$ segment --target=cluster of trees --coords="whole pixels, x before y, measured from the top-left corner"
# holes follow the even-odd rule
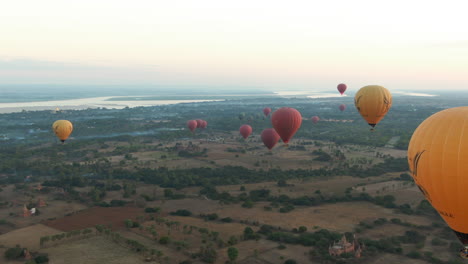
[[[40,246],[42,247],[46,247],[49,245],[46,245],[52,242],[55,246],[55,242],[60,242],[60,243],[67,240],[79,238],[87,238],[91,235],[93,234],[93,230],[88,228],[87,229],[79,230],[75,230],[64,233],[48,236],[44,236],[40,238]]]

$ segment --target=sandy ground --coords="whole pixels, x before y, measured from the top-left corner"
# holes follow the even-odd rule
[[[18,244],[22,247],[25,247],[31,250],[38,250],[40,247],[40,237],[62,233],[62,231],[40,224],[30,226],[15,230],[0,236],[0,245],[3,245],[7,247],[13,247]]]

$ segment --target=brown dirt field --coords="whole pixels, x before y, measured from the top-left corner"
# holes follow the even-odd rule
[[[141,255],[139,255],[104,238],[99,236],[83,240],[80,240],[62,244],[56,247],[41,250],[41,252],[49,254],[50,263],[85,264],[100,264],[104,263],[109,264],[126,264],[130,263],[135,264],[141,264],[146,263]]]
[[[374,257],[366,263],[373,264],[391,263],[408,264],[427,264],[427,262],[422,260],[415,259],[399,255],[392,254],[388,254],[384,253],[385,254],[381,254]]]
[[[25,247],[31,250],[38,250],[40,247],[40,237],[50,235],[61,233],[61,231],[41,224],[34,225],[15,230],[5,234],[0,235],[0,244],[9,247],[13,247],[18,244],[22,247]]]
[[[34,196],[34,198],[30,198],[30,196],[26,196],[23,191],[13,191],[13,186],[7,186],[7,191],[0,192],[0,195],[5,195],[6,200],[15,204],[11,207],[6,207],[0,208],[0,219],[4,219],[15,224],[17,228],[25,227],[30,225],[35,224],[50,218],[58,218],[70,213],[82,210],[88,207],[84,205],[76,202],[68,202],[61,200],[53,200],[53,193],[49,194],[42,194],[36,191],[26,191],[30,194]],[[47,207],[37,208],[41,214],[26,218],[23,218],[23,205],[27,204],[31,201],[36,202],[39,197],[45,200]]]
[[[366,229],[362,228],[363,232],[356,234],[358,238],[364,237],[369,238],[376,240],[377,240],[391,236],[399,236],[404,235],[406,230],[407,231],[411,229],[410,228],[398,225],[392,224],[386,224],[379,226],[375,226],[374,228],[370,229]],[[417,231],[420,232],[422,231]]]
[[[64,231],[70,231],[93,227],[98,224],[108,225],[111,224],[113,229],[119,229],[124,227],[124,221],[127,219],[135,219],[139,215],[144,215],[144,210],[140,208],[128,207],[110,207],[106,208],[100,207],[94,207],[75,214],[54,220],[45,221],[44,224],[51,227]]]
[[[247,226],[243,224],[237,223],[226,223],[211,221],[204,221],[203,219],[192,217],[170,216],[163,217],[172,221],[177,221],[181,223],[181,229],[185,225],[191,226],[196,226],[200,228],[206,228],[211,231],[215,231],[220,233],[220,238],[227,242],[230,236],[236,236],[238,237],[242,235],[244,230]],[[255,227],[251,227],[255,232],[259,229]]]
[[[211,212],[218,214],[221,218],[229,216],[237,220],[242,220],[257,221],[263,224],[267,224],[281,227],[288,230],[304,225],[311,231],[314,226],[340,232],[345,232],[352,231],[359,222],[366,220],[374,220],[382,217],[390,219],[396,217],[408,222],[419,225],[430,225],[432,222],[428,219],[421,216],[405,215],[401,214],[395,215],[393,210],[385,208],[366,202],[350,202],[334,204],[328,204],[312,207],[298,207],[294,210],[288,213],[281,213],[274,211],[266,211],[262,208],[270,203],[258,202],[253,209],[246,209],[239,206],[241,205],[225,205],[219,209]]]
[[[313,248],[299,245],[295,245],[285,244],[286,249],[280,250],[275,248],[262,254],[259,254],[259,258],[268,262],[273,263],[282,263],[288,259],[293,259],[297,261],[297,263],[311,263],[311,259],[310,261],[308,251]]]
[[[238,248],[239,254],[237,259],[237,263],[242,263],[249,258],[254,256],[255,253],[254,250],[257,250],[259,256],[269,251],[274,249],[278,246],[277,242],[270,241],[268,240],[262,239],[258,241],[250,240],[237,243],[233,247]],[[228,260],[227,251],[228,247],[219,249],[217,249],[218,255],[217,263],[224,263]],[[303,262],[298,262],[301,263]]]

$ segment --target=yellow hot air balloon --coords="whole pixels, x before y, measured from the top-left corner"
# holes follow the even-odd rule
[[[361,115],[368,123],[372,127],[371,131],[387,113],[391,107],[392,103],[392,96],[390,92],[385,88],[381,86],[375,85],[370,85],[361,88],[355,95],[355,105],[358,111]]]
[[[465,248],[460,251],[461,256],[467,258],[468,254],[468,211],[467,207],[468,173],[468,107],[458,107],[444,110],[434,114],[421,123],[414,133],[410,141],[408,149],[408,162],[413,179],[421,191],[432,205],[455,233],[463,244]]]
[[[67,120],[58,120],[53,123],[52,128],[56,135],[62,142],[62,143],[69,137],[73,130],[73,126],[71,122]]]

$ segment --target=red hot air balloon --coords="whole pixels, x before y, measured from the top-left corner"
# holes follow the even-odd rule
[[[186,124],[188,128],[189,128],[191,132],[194,132],[197,127],[197,123],[196,120],[191,120],[187,121],[187,124]]]
[[[242,135],[244,139],[248,139],[247,138],[252,132],[252,127],[249,125],[245,125],[247,124],[243,125],[242,125],[239,130],[240,134]]]
[[[311,119],[314,124],[315,124],[321,119],[317,116],[313,116]]]
[[[267,107],[266,106],[263,110],[264,115],[267,116],[271,113],[271,108]]]
[[[271,128],[266,128],[268,129],[264,129],[261,134],[261,138],[265,146],[270,150],[276,145],[280,138],[280,137],[276,131],[275,129]]]
[[[195,120],[197,124],[197,128],[201,128],[203,121],[204,120],[198,119]]]
[[[207,127],[207,121],[203,120],[202,121],[201,128],[204,129]]]
[[[347,88],[346,84],[341,83],[341,84],[338,85],[337,88],[341,95],[343,95]]]
[[[342,111],[342,112],[346,109],[346,105],[345,104],[341,104],[339,107],[340,111]]]
[[[274,112],[271,118],[272,124],[277,133],[278,133],[285,144],[288,144],[289,141],[297,131],[301,125],[302,121],[302,117],[299,111],[293,108],[286,107],[282,107]]]

